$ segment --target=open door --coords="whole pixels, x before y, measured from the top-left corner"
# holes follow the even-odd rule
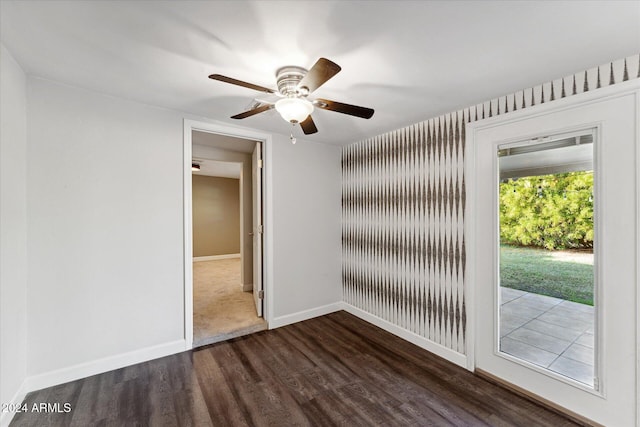
[[[262,213],[262,142],[257,142],[254,149],[252,157],[252,188],[253,210],[253,225],[252,229],[253,241],[253,295],[258,317],[263,317],[263,294],[262,267],[263,234]]]

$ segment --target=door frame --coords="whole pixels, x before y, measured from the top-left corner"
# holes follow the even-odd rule
[[[603,101],[629,95],[634,96],[636,112],[640,106],[640,80],[631,80],[596,90],[557,100],[551,103],[542,104],[522,110],[510,113],[508,117],[498,116],[467,124],[465,159],[465,175],[467,179],[467,201],[465,218],[471,218],[465,222],[465,238],[469,255],[467,259],[467,276],[465,286],[465,294],[468,302],[467,306],[468,318],[472,320],[467,327],[467,369],[473,372],[476,368],[478,337],[478,317],[475,308],[479,297],[476,292],[477,280],[477,265],[474,254],[479,243],[476,236],[481,225],[476,222],[475,214],[479,196],[477,186],[472,178],[476,176],[477,160],[476,133],[500,125],[508,124]],[[635,152],[633,156],[635,163],[635,209],[636,213],[635,254],[636,265],[634,270],[636,294],[635,303],[635,314],[636,332],[635,341],[636,357],[635,389],[640,391],[640,332],[640,279],[640,214],[640,174],[638,170],[640,163],[640,126],[635,124]],[[640,427],[640,404],[635,407],[636,425]],[[597,138],[600,142],[598,149],[602,147],[602,138]]]
[[[251,192],[252,196],[251,223],[252,268],[253,274],[252,287],[253,299],[257,314],[260,318],[264,316],[264,306],[263,275],[260,273],[256,279],[256,270],[259,269],[262,274],[263,254],[263,236],[264,232],[263,221],[264,216],[262,202],[263,172],[263,146],[261,141],[256,142],[252,152],[251,171]],[[259,263],[255,262],[260,259]]]
[[[272,153],[272,135],[247,129],[188,119],[184,119],[183,132],[183,233],[184,312],[184,328],[185,350],[191,350],[193,346],[193,271],[192,266],[193,258],[192,201],[191,165],[192,161],[192,131],[199,131],[233,137],[259,141],[263,143],[263,165],[262,172],[263,176],[262,195],[263,217],[263,260],[262,264],[264,297],[263,302],[263,317],[268,326],[272,321],[273,301],[271,297],[273,285],[273,242],[272,238],[273,222],[273,203],[272,192],[273,182],[270,164]]]
[[[491,195],[485,197],[491,200],[492,210],[492,222],[491,229],[494,239],[492,244],[493,262],[493,276],[495,281],[500,278],[500,243],[499,186],[498,179],[500,170],[498,152],[501,146],[524,143],[526,141],[539,143],[540,137],[549,137],[553,139],[561,135],[576,133],[585,134],[592,132],[594,140],[592,147],[594,180],[593,185],[594,202],[593,206],[594,216],[593,228],[594,234],[594,271],[593,278],[594,300],[594,377],[598,382],[592,387],[580,384],[577,380],[566,378],[562,375],[545,368],[536,365],[500,350],[501,337],[500,333],[500,306],[499,287],[491,286],[494,293],[492,297],[493,307],[493,355],[512,361],[517,364],[589,393],[602,397],[606,397],[605,389],[602,384],[604,362],[602,358],[605,353],[601,335],[603,330],[603,315],[601,307],[603,299],[601,267],[603,263],[603,252],[601,248],[603,239],[603,215],[604,207],[602,203],[601,191],[604,174],[600,165],[602,156],[602,145],[601,141],[602,129],[602,122],[586,122],[577,126],[563,127],[557,127],[552,130],[538,134],[527,135],[523,138],[516,137],[505,140],[496,140],[484,145],[485,150],[489,146],[493,154],[491,169],[495,180]],[[479,247],[473,247],[477,251]]]

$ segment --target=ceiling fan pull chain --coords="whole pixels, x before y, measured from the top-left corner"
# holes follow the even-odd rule
[[[292,144],[296,144],[297,141],[295,137],[294,137],[292,132],[291,131],[290,138]],[[295,127],[295,124],[292,124],[292,128]]]

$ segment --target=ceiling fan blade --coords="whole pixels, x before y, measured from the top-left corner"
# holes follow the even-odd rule
[[[250,83],[239,80],[218,74],[211,74],[209,78],[227,83],[228,83],[267,93],[276,93],[276,91],[272,89]]]
[[[313,101],[313,104],[319,108],[337,112],[341,113],[366,119],[368,119],[372,117],[374,113],[374,109],[352,105],[324,99],[317,99]]]
[[[265,104],[239,114],[230,117],[233,119],[242,119],[261,113],[269,110],[274,108],[274,104]]]
[[[299,83],[298,88],[306,87],[309,93],[314,91],[338,73],[341,69],[341,67],[333,62],[325,58],[320,58],[309,70]]]
[[[305,120],[300,123],[300,125],[305,135],[313,134],[318,132],[318,130],[310,114]]]

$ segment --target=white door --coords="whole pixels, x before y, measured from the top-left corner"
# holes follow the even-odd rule
[[[475,368],[515,385],[573,412],[604,425],[619,426],[637,426],[638,392],[636,388],[638,351],[636,331],[637,299],[636,259],[638,218],[636,164],[638,146],[636,124],[638,91],[605,88],[599,92],[607,98],[599,98],[597,91],[575,96],[574,100],[541,106],[530,111],[469,124],[467,146],[469,197],[468,219],[471,223],[468,235],[470,247],[469,284],[474,295]],[[594,129],[596,137],[594,165],[596,186],[595,204],[597,305],[594,385],[589,387],[510,356],[500,346],[499,242],[498,227],[498,147],[519,141],[584,129]]]
[[[263,299],[262,260],[263,238],[262,207],[262,142],[257,142],[254,149],[252,157],[252,189],[253,211],[253,224],[252,228],[253,238],[253,295],[257,313],[259,317],[263,317]]]

